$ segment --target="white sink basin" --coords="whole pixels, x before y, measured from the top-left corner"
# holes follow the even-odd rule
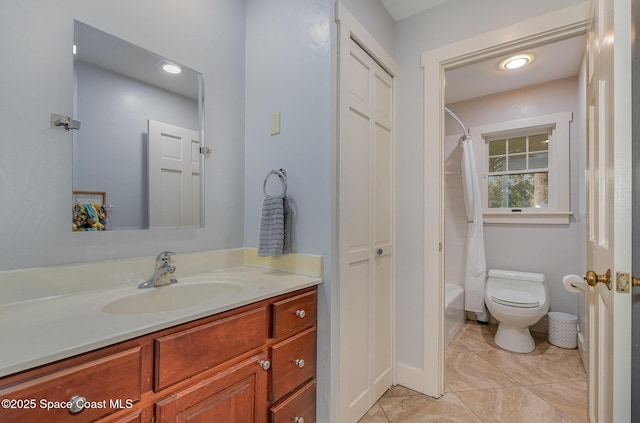
[[[107,313],[116,314],[132,314],[153,313],[174,310],[194,306],[213,299],[220,299],[238,293],[243,290],[243,285],[224,281],[209,281],[200,283],[192,283],[183,285],[179,283],[165,286],[141,289],[137,292],[114,301],[104,306],[102,310]]]

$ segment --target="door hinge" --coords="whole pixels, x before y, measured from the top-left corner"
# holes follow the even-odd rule
[[[205,146],[199,148],[199,152],[205,156],[205,158],[209,158],[211,156],[212,152],[211,147]]]
[[[439,245],[439,252],[442,252],[443,246],[442,242],[440,242]]]

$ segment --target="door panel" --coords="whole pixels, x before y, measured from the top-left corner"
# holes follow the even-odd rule
[[[375,222],[374,233],[376,245],[388,249],[392,241],[392,208],[393,204],[392,195],[391,163],[389,159],[393,155],[392,148],[391,133],[389,129],[376,124],[375,139],[375,161],[376,171],[374,187],[375,193]]]
[[[347,276],[344,293],[346,299],[359,299],[355,301],[351,301],[349,317],[345,324],[346,333],[350,340],[349,344],[341,348],[348,348],[349,356],[355,358],[350,360],[345,377],[344,386],[348,387],[348,400],[350,408],[358,407],[358,412],[365,412],[369,409],[359,404],[368,391],[369,385],[369,370],[370,366],[368,338],[366,335],[369,331],[369,321],[368,317],[370,312],[369,303],[369,267],[367,261],[351,263]]]
[[[349,250],[352,252],[360,248],[367,248],[369,244],[370,211],[369,202],[369,165],[370,161],[369,152],[369,135],[370,119],[352,109],[349,122],[349,159],[348,178],[349,184],[348,189],[352,201],[345,205],[348,209],[348,229]]]
[[[630,60],[631,44],[631,0],[593,0],[588,52],[587,117],[588,146],[587,203],[588,217],[587,268],[603,275],[609,269],[612,273],[612,289],[603,283],[597,283],[587,290],[587,320],[589,328],[588,354],[589,392],[589,416],[592,423],[630,422],[631,320],[631,296],[628,288],[617,293],[616,280],[628,276],[631,269],[631,96],[631,64]]]
[[[373,334],[374,347],[373,368],[373,384],[375,391],[373,395],[376,399],[383,395],[391,383],[392,361],[393,334],[392,321],[389,317],[393,311],[389,299],[393,297],[390,281],[392,277],[392,262],[390,254],[385,254],[375,259],[375,276],[373,326],[376,330]]]
[[[199,132],[158,121],[148,120],[148,165],[149,187],[149,205],[150,227],[167,227],[198,226],[200,219],[200,190],[199,147]]]
[[[393,279],[393,212],[393,139],[392,78],[354,41],[350,39],[350,49],[346,66],[346,76],[341,77],[341,84],[346,82],[348,95],[340,101],[347,101],[347,137],[340,140],[340,255],[340,309],[341,331],[340,339],[341,359],[341,385],[344,391],[345,422],[357,422],[375,402],[392,385],[393,369],[394,298]]]

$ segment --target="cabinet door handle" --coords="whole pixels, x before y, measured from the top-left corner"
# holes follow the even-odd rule
[[[294,417],[294,423],[304,423],[304,418],[302,417],[296,417],[298,416]]]
[[[271,365],[270,361],[268,360],[262,360],[258,363],[264,371],[268,371],[270,369]]]
[[[85,397],[74,395],[69,401],[68,406],[68,410],[70,414],[77,414],[84,410],[84,407],[87,401]]]
[[[301,309],[295,311],[296,316],[297,316],[301,319],[303,319],[306,315],[306,314],[305,310]]]
[[[294,361],[295,365],[299,367],[299,368],[303,368],[305,364],[305,361],[302,359],[295,359]]]

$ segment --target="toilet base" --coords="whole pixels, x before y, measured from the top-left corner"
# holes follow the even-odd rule
[[[495,338],[495,343],[500,347],[506,350],[518,353],[529,353],[533,351],[535,347],[535,342],[529,331],[529,327],[519,327],[512,325],[500,323]]]

